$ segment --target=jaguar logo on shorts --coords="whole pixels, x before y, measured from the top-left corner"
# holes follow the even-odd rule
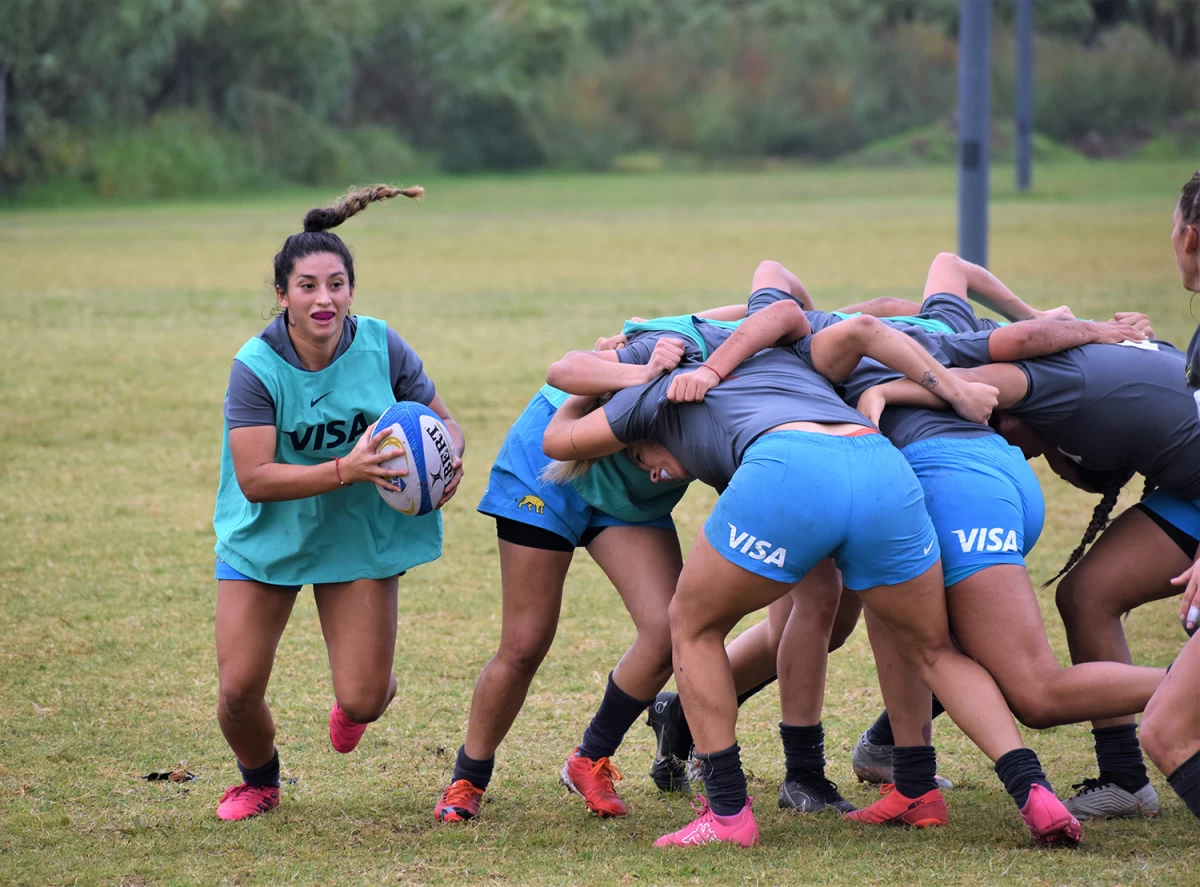
[[[541,498],[530,495],[525,495],[516,500],[519,509],[528,507],[530,511],[540,514],[544,514],[545,503]]]
[[[772,543],[758,538],[744,531],[739,532],[735,526],[729,523],[730,535],[729,547],[755,560],[780,567],[784,567],[787,552],[785,548],[780,547],[776,548]]]
[[[982,552],[997,552],[1020,551],[1015,530],[1006,530],[1002,528],[972,528],[968,536],[966,531],[959,529],[951,531],[957,536],[960,547],[964,553],[973,551]]]

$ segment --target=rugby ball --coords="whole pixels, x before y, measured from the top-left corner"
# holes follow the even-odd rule
[[[395,456],[380,464],[384,469],[405,468],[406,474],[393,477],[392,484],[399,488],[400,493],[375,487],[386,503],[398,512],[411,516],[424,515],[435,509],[453,475],[453,443],[440,417],[428,407],[415,402],[397,402],[380,416],[375,428],[376,435],[386,429],[389,433],[378,446],[377,453],[395,452]]]

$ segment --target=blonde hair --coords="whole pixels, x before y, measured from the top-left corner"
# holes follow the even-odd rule
[[[554,460],[543,469],[538,478],[544,481],[560,485],[569,483],[584,476],[597,460],[593,459],[581,459],[583,460],[560,461]]]

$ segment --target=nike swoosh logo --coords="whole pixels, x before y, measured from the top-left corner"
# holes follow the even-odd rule
[[[331,391],[314,399],[310,403],[310,408],[316,406],[319,402],[333,392]]]
[[[929,553],[934,545],[934,543],[932,540],[929,545],[924,549],[923,554],[926,555]]]

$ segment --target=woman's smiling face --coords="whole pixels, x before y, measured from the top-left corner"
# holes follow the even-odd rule
[[[280,306],[287,310],[289,323],[295,330],[311,341],[320,342],[341,336],[344,321],[353,299],[353,291],[342,258],[332,253],[323,252],[309,255],[296,261],[289,278],[286,292],[276,292]]]

